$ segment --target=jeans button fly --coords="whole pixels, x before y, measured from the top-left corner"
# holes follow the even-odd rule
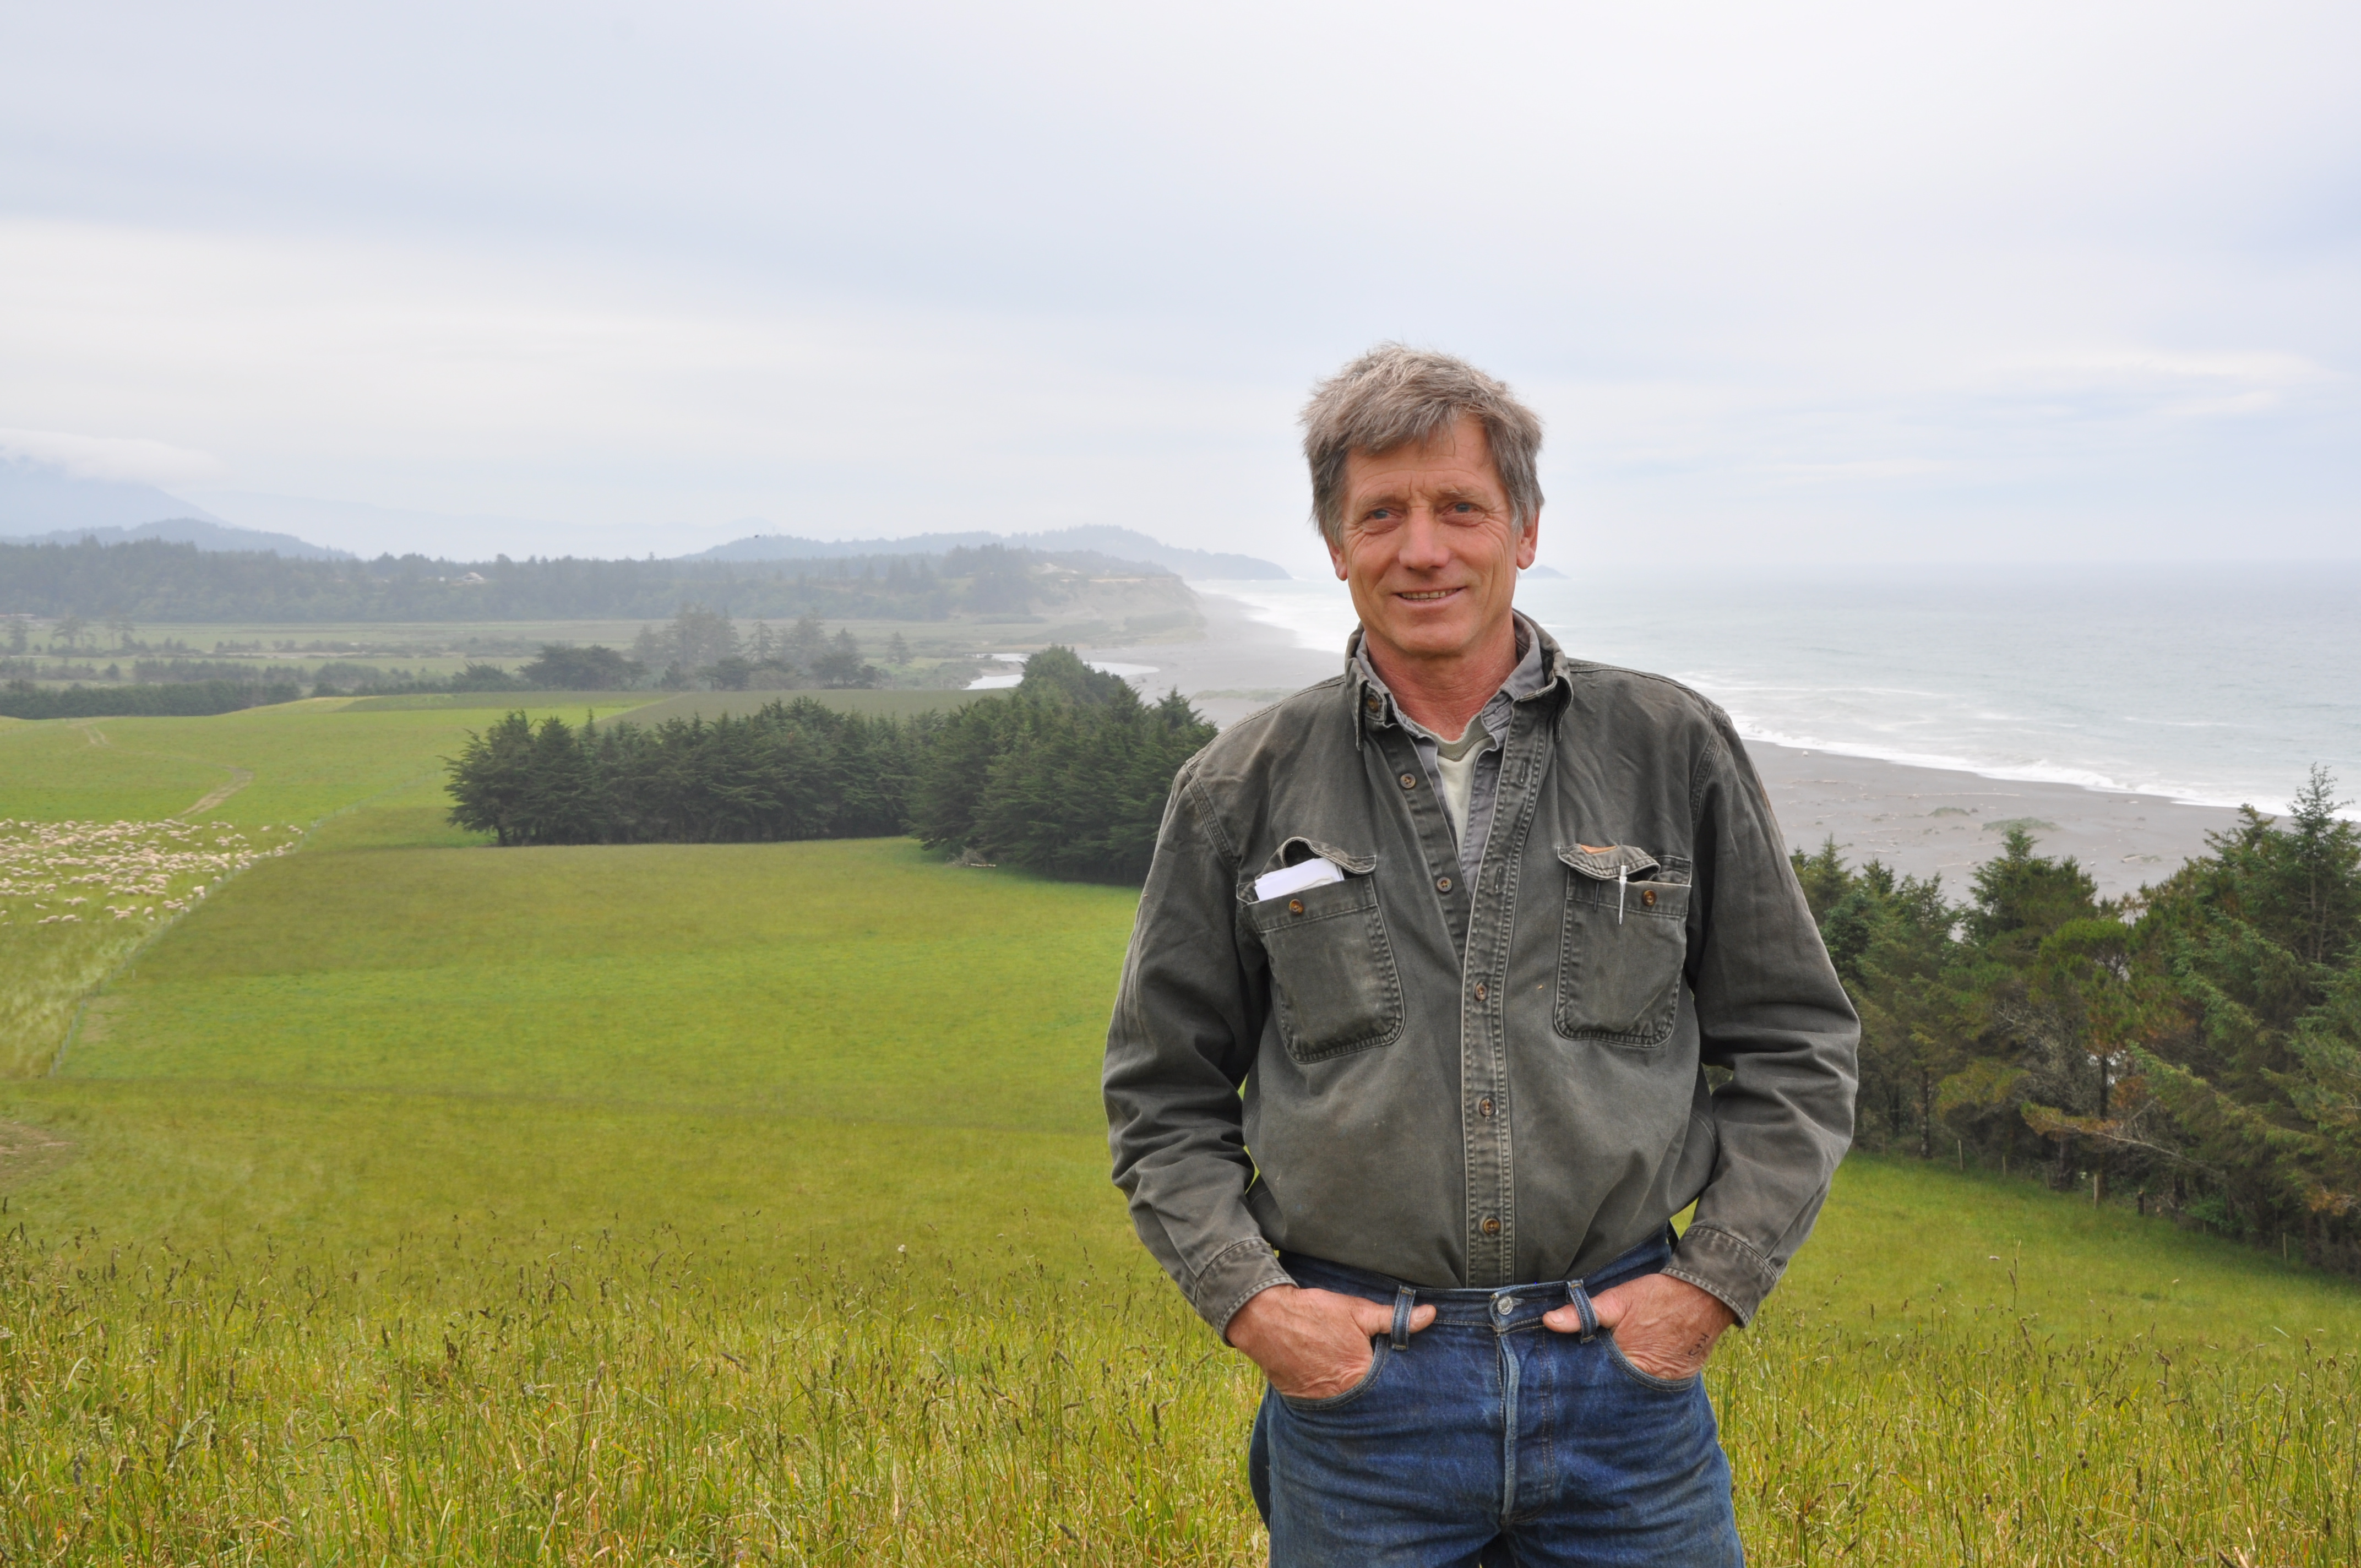
[[[1512,1297],[1505,1294],[1495,1298],[1495,1312],[1505,1320],[1512,1314],[1514,1308],[1514,1300]]]

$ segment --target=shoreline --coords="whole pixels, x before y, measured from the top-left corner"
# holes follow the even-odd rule
[[[2206,834],[2233,828],[2240,815],[2233,808],[2182,803],[2158,794],[2107,791],[2063,782],[2025,781],[1748,739],[1745,747],[1761,778],[1789,849],[1813,853],[1831,836],[1852,866],[1876,858],[1902,875],[1940,875],[1948,897],[1963,898],[1975,868],[2001,852],[2004,828],[2020,822],[2035,835],[2039,854],[2074,858],[2092,877],[2102,896],[2117,897],[2164,879],[2190,858],[2207,852]],[[1203,641],[1079,650],[1087,659],[1153,667],[1135,681],[1150,696],[1177,687],[1213,722],[1224,727],[1294,691],[1338,673],[1343,656],[1301,647],[1287,629],[1256,619],[1240,601],[1202,589],[1196,595],[1208,629]]]
[[[2206,834],[2234,828],[2240,813],[2230,808],[2184,804],[2158,795],[2106,792],[2071,784],[1997,779],[1965,771],[1934,768],[1749,740],[1745,743],[1791,849],[1812,854],[1831,837],[1852,866],[1875,858],[1903,875],[1940,876],[1949,897],[1964,897],[1976,867],[2001,853],[2004,828],[2021,823],[2035,836],[2037,854],[2076,860],[2093,880],[2102,896],[2117,897],[2162,880],[2190,859],[2207,852]]]

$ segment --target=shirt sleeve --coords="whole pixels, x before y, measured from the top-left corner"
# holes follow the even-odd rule
[[[1191,770],[1176,778],[1136,920],[1109,1033],[1103,1083],[1114,1172],[1142,1241],[1218,1334],[1243,1303],[1264,1288],[1292,1283],[1247,1207],[1254,1168],[1245,1146],[1239,1090],[1252,1066],[1268,1003],[1266,986],[1241,960],[1237,935],[1237,857]]]
[[[1715,1294],[1744,1322],[1750,1321],[1812,1228],[1852,1133],[1860,1024],[1812,919],[1762,784],[1726,717],[1716,711],[1716,740],[1697,764],[1691,792],[1697,846],[1689,970],[1706,1062],[1730,1071],[1710,1102],[1719,1150],[1714,1171],[1665,1272]]]

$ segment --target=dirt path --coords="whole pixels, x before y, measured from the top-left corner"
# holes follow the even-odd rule
[[[231,779],[176,815],[183,819],[214,808],[252,782],[255,776],[251,771],[223,764],[214,764],[223,766],[233,775]]]
[[[181,818],[192,817],[217,806],[251,783],[256,775],[250,771],[226,764],[202,762],[203,766],[222,768],[231,775],[230,779],[174,816]],[[98,728],[99,719],[73,721],[72,727],[82,730],[90,746],[113,748],[112,739]],[[201,761],[176,753],[134,753],[171,756],[192,762]]]

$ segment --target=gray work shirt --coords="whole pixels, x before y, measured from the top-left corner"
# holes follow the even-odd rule
[[[1110,1022],[1104,1082],[1115,1171],[1142,1239],[1217,1332],[1257,1290],[1288,1282],[1279,1248],[1433,1287],[1482,1287],[1580,1277],[1653,1235],[1692,1201],[1697,1207],[1668,1268],[1750,1319],[1808,1233],[1850,1135],[1858,1024],[1809,916],[1767,801],[1726,714],[1666,678],[1573,660],[1526,621],[1542,679],[1506,696],[1485,828],[1454,836],[1418,742],[1354,647],[1345,674],[1236,723],[1184,765],[1174,781]],[[1341,879],[1257,902],[1256,877],[1316,855]]]
[[[1500,739],[1509,733],[1515,703],[1538,693],[1548,682],[1539,630],[1519,614],[1515,619],[1519,661],[1502,685],[1470,723],[1482,726],[1486,738],[1475,763],[1465,829],[1457,835],[1463,872],[1471,877],[1476,873],[1488,834],[1497,791]],[[1438,758],[1444,747],[1463,738],[1438,736],[1400,710],[1392,693],[1377,672],[1364,642],[1356,645],[1353,662],[1365,683],[1384,696],[1388,718],[1400,724],[1411,737],[1432,786],[1441,793],[1445,784]]]

